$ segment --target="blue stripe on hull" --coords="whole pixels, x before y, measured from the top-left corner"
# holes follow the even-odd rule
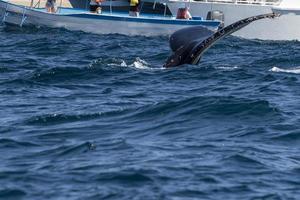
[[[76,17],[81,18],[105,20],[117,21],[121,21],[143,23],[147,23],[164,24],[183,25],[200,25],[205,26],[216,27],[220,25],[220,22],[216,21],[189,20],[163,19],[148,18],[138,17],[127,17],[111,15],[104,15],[90,14],[86,14],[82,13],[84,14],[68,14],[63,16],[65,16]]]

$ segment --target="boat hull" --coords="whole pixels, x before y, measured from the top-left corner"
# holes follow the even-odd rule
[[[209,21],[180,20],[170,20],[156,19],[158,20],[144,18],[124,17],[109,15],[101,15],[88,13],[84,12],[72,14],[50,14],[46,12],[35,9],[32,9],[0,1],[0,19],[6,18],[2,21],[6,23],[18,25],[30,25],[54,27],[61,27],[70,30],[75,30],[89,32],[99,34],[114,34],[137,35],[151,36],[160,35],[169,35],[182,28],[195,25],[201,25],[214,30],[218,29],[219,22]],[[9,14],[5,17],[5,13]],[[25,20],[23,16],[27,18]]]
[[[300,15],[290,13],[282,15],[278,18],[272,19],[267,19],[255,22],[233,34],[233,35],[249,39],[276,40],[300,40]],[[223,12],[225,16],[224,24],[226,26],[244,18],[245,18],[262,14],[272,13],[273,11],[271,5],[240,4],[226,3],[215,3],[197,2],[191,1],[190,6],[190,11],[193,16],[201,15],[199,16],[207,16],[207,13],[212,10],[218,10]],[[184,5],[186,4],[178,1],[172,1],[167,4],[172,14],[176,13],[179,7],[186,6]]]

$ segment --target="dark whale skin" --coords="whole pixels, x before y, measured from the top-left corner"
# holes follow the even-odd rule
[[[225,27],[221,29],[216,32],[211,31],[206,28],[201,26],[197,26],[181,29],[177,31],[170,36],[170,48],[172,49],[173,53],[167,60],[164,65],[166,68],[179,66],[185,64],[194,64],[194,65],[198,64],[204,52],[207,50],[220,39],[237,31],[253,22],[261,19],[272,18],[276,17],[279,15],[274,13],[264,14],[251,17],[243,19]]]

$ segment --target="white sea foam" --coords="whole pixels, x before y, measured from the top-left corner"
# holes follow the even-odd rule
[[[107,66],[117,67],[121,66],[122,67],[127,67],[127,65],[125,61],[123,60],[119,60],[121,61],[117,61],[112,63],[108,63]]]
[[[272,67],[269,71],[275,72],[286,73],[300,74],[300,67],[296,67],[287,69],[283,69],[278,67]]]
[[[138,57],[136,59],[129,67],[133,67],[139,69],[148,69],[150,68],[148,63],[144,60],[143,60]]]
[[[163,67],[159,68],[155,67],[151,67],[149,63],[148,63],[144,60],[138,57],[137,57],[133,63],[131,64],[126,64],[126,63],[123,59],[121,64],[118,65],[122,67],[127,67],[134,68],[142,70],[155,70],[164,69]]]
[[[112,67],[126,67],[139,69],[146,70],[150,70],[165,69],[163,68],[151,67],[149,63],[148,63],[144,60],[138,57],[130,64],[127,64],[125,60],[121,59],[117,59],[115,58],[108,60],[101,59],[93,60],[89,65],[90,68],[94,67],[96,65],[101,64],[109,61],[111,63],[106,64],[107,66]]]
[[[219,69],[227,71],[232,71],[237,69],[240,67],[235,66],[231,67],[233,66],[228,67],[230,66],[221,66],[219,67],[215,67],[215,69]]]

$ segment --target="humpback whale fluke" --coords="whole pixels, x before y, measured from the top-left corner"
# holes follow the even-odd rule
[[[206,28],[201,26],[197,26],[181,29],[177,31],[170,36],[170,46],[173,52],[173,53],[167,60],[164,67],[173,67],[178,66],[184,64],[198,64],[201,58],[202,54],[220,39],[232,33],[237,31],[242,28],[257,20],[268,18],[274,18],[279,15],[271,12],[270,14],[265,14],[251,17],[243,19],[221,29],[216,32],[211,31]]]

